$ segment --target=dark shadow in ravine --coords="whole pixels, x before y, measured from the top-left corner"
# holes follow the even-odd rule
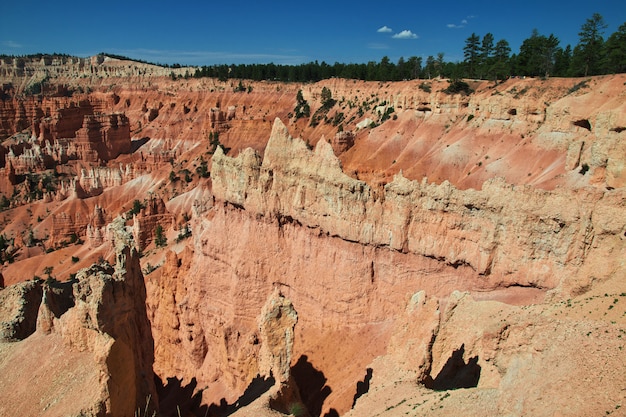
[[[166,385],[155,375],[155,383],[159,400],[159,416],[168,417],[177,417],[180,415],[185,415],[206,416],[209,406],[201,405],[202,395],[202,391],[196,391],[197,382],[194,377],[187,385],[183,386],[181,380],[173,377],[167,379]]]
[[[358,381],[356,387],[356,392],[354,396],[353,401],[352,407],[354,407],[358,398],[365,394],[369,391],[371,381],[373,373],[373,368],[366,368],[366,374],[364,377],[363,381]]]
[[[291,374],[298,387],[301,399],[312,417],[320,417],[323,404],[332,391],[330,387],[326,384],[327,379],[322,371],[315,368],[308,360],[307,355],[302,355],[297,362],[291,369]]]
[[[457,350],[453,351],[450,357],[435,379],[429,378],[424,384],[427,388],[439,391],[463,388],[471,388],[477,386],[480,378],[481,368],[478,364],[478,355],[468,359],[466,364],[463,358],[465,349],[464,344]]]
[[[144,138],[133,140],[131,142],[131,153],[133,153],[150,140],[150,138],[148,137],[142,137]]]
[[[225,399],[221,399],[220,404],[211,404],[208,409],[207,416],[216,417],[225,417],[232,414],[241,408],[247,406],[257,399],[275,385],[276,382],[274,377],[263,378],[259,374],[251,382],[241,396],[234,402],[232,404],[228,404]]]
[[[332,408],[322,417],[340,417],[339,414],[336,409]]]

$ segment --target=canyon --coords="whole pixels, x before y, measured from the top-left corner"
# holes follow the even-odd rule
[[[101,56],[0,62],[0,180],[1,204],[0,342],[0,415],[30,415],[295,416],[500,415],[573,416],[623,414],[626,328],[626,74],[572,79],[512,78],[502,82],[466,80],[471,94],[448,93],[452,81],[441,79],[382,82],[330,79],[308,84],[192,78],[193,68],[170,69]],[[310,115],[300,114],[298,96],[310,105]]]

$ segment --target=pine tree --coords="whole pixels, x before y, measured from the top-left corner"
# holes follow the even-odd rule
[[[570,45],[567,45],[565,49],[559,48],[555,56],[555,63],[553,73],[553,75],[563,77],[568,75],[569,68],[571,63],[572,50]]]
[[[624,23],[607,39],[606,43],[607,71],[611,73],[622,73],[626,72],[626,23]]]
[[[410,74],[411,74],[410,78],[414,79],[418,79],[420,76],[421,71],[422,59],[421,57],[420,57],[413,56],[408,59],[408,66],[410,69]]]
[[[424,70],[428,79],[430,79],[433,75],[434,77],[435,69],[435,61],[434,57],[431,55],[427,57],[426,64]]]
[[[579,34],[579,43],[574,50],[574,54],[572,62],[575,75],[594,75],[601,74],[604,65],[603,60],[603,56],[604,43],[603,34],[607,26],[602,16],[595,12],[581,27]]]
[[[552,34],[549,36],[540,35],[537,29],[533,29],[531,37],[523,41],[517,60],[517,69],[523,74],[531,76],[549,76],[554,67],[556,53],[558,49],[559,40]]]
[[[492,33],[488,33],[484,35],[480,49],[480,66],[479,77],[481,78],[488,73],[492,63],[492,58],[494,51],[494,37]]]
[[[439,77],[441,76],[445,64],[444,59],[444,53],[440,51],[437,55],[437,60],[436,58],[435,65],[438,78]]]
[[[499,79],[503,79],[510,74],[509,61],[509,57],[511,50],[509,44],[506,40],[502,39],[496,43],[494,50],[494,56],[493,58],[494,62],[490,72],[492,73],[496,82]]]
[[[468,66],[468,77],[474,77],[477,66],[479,62],[480,50],[480,40],[479,36],[472,32],[471,36],[466,39],[466,44],[464,48],[464,61]]]

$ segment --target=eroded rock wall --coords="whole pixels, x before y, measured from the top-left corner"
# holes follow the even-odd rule
[[[216,198],[244,208],[251,213],[269,218],[288,219],[346,240],[434,258],[454,267],[465,265],[494,285],[516,285],[555,288],[564,272],[574,273],[585,261],[595,239],[595,245],[607,235],[618,236],[624,231],[626,214],[623,191],[601,191],[593,189],[544,191],[525,186],[513,186],[500,179],[491,180],[483,184],[482,190],[458,190],[447,182],[438,185],[406,180],[401,173],[381,189],[372,189],[368,184],[345,175],[329,144],[320,140],[314,152],[310,152],[301,140],[291,138],[283,124],[277,120],[262,160],[251,151],[244,152],[236,159],[225,157],[219,150],[215,155],[212,168],[213,190]],[[612,210],[617,216],[605,216]]]
[[[329,144],[321,140],[311,152],[303,141],[290,137],[285,126],[277,119],[263,157],[249,149],[234,159],[216,151],[212,167],[213,203],[194,213],[193,242],[181,256],[170,254],[163,270],[147,283],[149,311],[155,337],[155,372],[162,377],[174,375],[182,379],[196,377],[201,385],[207,384],[202,396],[208,404],[234,400],[259,371],[256,320],[268,295],[278,288],[291,300],[298,313],[294,360],[303,360],[322,373],[331,392],[326,392],[324,410],[343,413],[351,407],[356,383],[374,358],[391,350],[400,358],[405,351],[416,357],[399,361],[420,380],[427,380],[433,365],[440,366],[433,344],[440,327],[436,297],[445,301],[456,290],[475,292],[491,291],[503,300],[516,298],[519,304],[540,301],[548,290],[564,295],[580,293],[591,281],[602,282],[625,268],[617,254],[623,252],[626,211],[624,190],[599,191],[594,189],[544,191],[494,180],[485,184],[482,190],[458,190],[447,182],[439,185],[410,181],[399,175],[390,183],[377,188],[345,175]],[[424,325],[402,336],[402,323],[412,323],[406,307],[417,292],[425,293],[414,303],[427,306]]]

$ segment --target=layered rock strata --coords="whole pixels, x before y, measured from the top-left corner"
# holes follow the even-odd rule
[[[302,140],[291,138],[282,122],[276,120],[263,156],[249,149],[233,159],[216,150],[211,171],[214,200],[194,212],[194,244],[178,256],[170,254],[162,271],[148,282],[148,304],[155,337],[155,372],[162,377],[174,375],[182,379],[194,377],[207,386],[202,398],[208,403],[234,400],[259,372],[256,321],[268,295],[277,287],[292,301],[299,317],[295,332],[294,358],[323,373],[326,383],[321,403],[305,403],[310,410],[345,412],[352,406],[355,385],[375,357],[391,350],[400,358],[402,350],[416,357],[412,360],[399,360],[403,369],[413,371],[415,380],[427,382],[436,372],[441,359],[432,348],[440,333],[438,311],[455,289],[478,293],[490,290],[496,299],[524,304],[541,300],[548,290],[558,294],[579,294],[594,282],[603,282],[625,268],[618,255],[624,251],[626,208],[624,190],[600,191],[592,188],[548,191],[491,180],[480,190],[459,190],[445,182],[441,185],[410,181],[400,175],[384,186],[374,187],[345,175],[329,144],[321,140],[312,152]],[[414,301],[425,306],[425,325],[402,337],[402,323],[412,323],[405,308],[414,295],[422,290],[431,301]]]
[[[382,188],[374,189],[364,182],[345,175],[329,144],[320,140],[314,152],[310,152],[301,140],[291,138],[283,124],[277,119],[263,159],[251,150],[245,151],[236,159],[226,157],[218,150],[213,160],[212,179],[216,198],[244,208],[248,212],[268,218],[288,219],[349,241],[437,259],[453,267],[468,267],[488,285],[513,285],[555,288],[564,272],[573,273],[584,264],[589,251],[598,246],[606,236],[619,236],[625,226],[626,210],[623,206],[623,191],[601,191],[593,189],[544,191],[525,186],[513,186],[497,178],[486,182],[480,190],[458,190],[447,182],[438,185],[406,180],[401,173]],[[596,213],[615,212],[616,216],[600,216]]]

